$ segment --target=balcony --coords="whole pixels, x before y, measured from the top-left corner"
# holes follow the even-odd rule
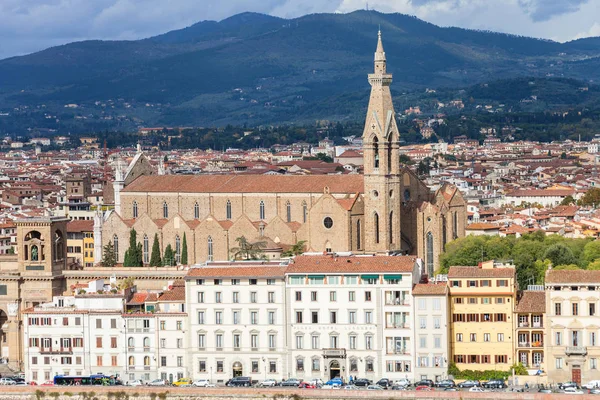
[[[397,323],[395,324],[386,324],[386,328],[391,329],[410,329],[410,324],[408,323]]]
[[[330,348],[328,349],[323,349],[323,356],[325,359],[330,358],[346,358],[346,349]]]
[[[529,322],[519,322],[519,328],[525,328],[529,327]]]
[[[587,347],[585,346],[567,346],[565,352],[566,355],[586,355],[587,353]]]
[[[40,348],[40,354],[53,355],[70,355],[74,354],[72,348],[62,348],[58,349],[48,348]]]
[[[395,299],[389,299],[385,301],[385,305],[390,305],[409,306],[410,304],[409,300],[407,299],[402,299],[399,298]]]

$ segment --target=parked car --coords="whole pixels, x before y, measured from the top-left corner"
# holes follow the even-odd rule
[[[425,379],[415,383],[415,387],[420,386],[425,386],[434,387],[434,383],[433,380],[427,379]]]
[[[455,392],[459,390],[458,388],[454,387],[447,387],[443,389],[445,390],[443,391]]]
[[[126,385],[129,386],[140,386],[144,385],[143,381],[139,380],[131,380],[133,381],[128,381]]]
[[[538,393],[541,393],[550,394],[554,392],[549,388],[545,388],[543,387],[538,390]]]
[[[409,387],[405,386],[395,384],[389,389],[392,390],[407,390],[408,388]]]
[[[419,385],[414,389],[417,391],[433,391],[433,388],[431,386],[425,385]]]
[[[572,387],[575,388],[579,388],[577,382],[571,381],[567,381],[569,382],[559,383],[557,387],[561,390]],[[599,386],[596,384],[600,381],[592,381],[587,384],[581,386],[587,389],[590,389]]]
[[[452,380],[446,379],[448,380],[444,380],[437,382],[436,382],[435,386],[439,388],[454,388],[456,385],[454,381]]]
[[[460,388],[466,388],[477,387],[481,386],[481,383],[477,380],[467,380],[463,382],[462,382],[457,385]]]
[[[180,387],[189,386],[191,385],[193,381],[189,378],[181,378],[179,379],[172,384],[175,386]]]
[[[206,379],[199,379],[193,382],[192,381],[192,386],[197,387],[210,387],[211,383],[210,384],[210,380]]]
[[[337,385],[343,385],[343,382],[341,378],[333,378],[325,383],[325,385],[332,385],[330,386]]]
[[[469,389],[469,392],[485,392],[485,390],[478,386],[474,386]]]
[[[589,389],[600,388],[600,380],[593,380],[580,386],[583,388]],[[561,384],[559,384],[559,388]],[[571,383],[576,383],[574,382],[573,382]]]
[[[54,386],[54,382],[50,380],[48,380],[46,381],[39,386]]]
[[[0,378],[0,385],[16,385],[16,382],[13,380],[9,378]]]
[[[566,387],[561,393],[573,395],[582,395],[585,393],[581,390],[573,387]]]
[[[258,385],[261,387],[273,387],[277,385],[277,381],[274,379],[267,379],[263,381]]]
[[[358,390],[360,389],[356,386],[352,384],[348,384],[343,387],[344,390]]]
[[[366,387],[373,383],[369,380],[365,378],[358,378],[360,379],[355,379],[353,382],[355,386],[364,387]]]
[[[403,379],[401,379],[394,381],[393,385],[396,386],[410,387],[411,385],[411,381],[405,378]]]
[[[165,386],[166,384],[166,382],[162,379],[155,379],[149,382],[148,383],[149,386]]]
[[[320,378],[314,378],[316,379],[311,379],[309,382],[318,388],[322,387],[324,383],[323,382]]]
[[[383,378],[376,382],[376,384],[385,389],[387,389],[393,385],[392,381],[390,379],[386,378]]]
[[[374,385],[369,385],[367,386],[367,390],[384,390],[384,388],[376,384]]]
[[[294,378],[290,378],[286,380],[285,380],[280,383],[280,386],[285,387],[298,387],[298,385],[302,382],[298,379]]]
[[[318,388],[314,385],[308,382],[301,382],[298,386],[298,388],[307,389],[315,389]]]
[[[600,394],[600,389],[596,389],[598,388],[594,389],[590,389],[589,391],[589,394]]]
[[[27,385],[27,384],[24,378],[18,377],[10,377],[15,383],[15,385],[19,385],[22,386]]]
[[[492,379],[482,384],[483,387],[489,389],[495,388],[499,389],[503,388],[507,388],[507,386],[504,380],[500,379]]]
[[[249,377],[234,377],[228,382],[227,386],[234,387],[249,387],[252,385],[251,378]]]

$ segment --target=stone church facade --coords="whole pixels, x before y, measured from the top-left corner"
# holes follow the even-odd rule
[[[399,252],[417,255],[424,260],[428,274],[433,274],[438,265],[438,258],[446,243],[465,234],[466,203],[457,189],[446,184],[433,193],[412,171],[399,164],[399,132],[396,122],[390,89],[392,75],[387,72],[385,53],[379,33],[373,73],[368,76],[371,93],[363,134],[364,152],[364,174],[304,176],[250,175],[214,175],[180,176],[156,175],[149,168],[148,160],[140,152],[126,171],[117,169],[114,185],[115,209],[95,220],[96,259],[101,259],[102,247],[111,241],[116,247],[118,262],[122,262],[128,246],[130,229],[135,229],[138,234],[137,241],[143,244],[144,262],[149,261],[153,239],[157,233],[162,252],[170,243],[179,259],[184,233],[188,243],[188,263],[197,263],[232,259],[232,249],[238,246],[236,239],[243,236],[250,242],[266,242],[265,254],[276,259],[282,251],[300,241],[305,241],[305,250],[309,252],[335,252],[376,253]]]

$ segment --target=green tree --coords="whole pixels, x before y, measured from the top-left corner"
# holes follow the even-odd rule
[[[171,266],[175,265],[175,254],[170,244],[168,244],[165,249],[163,259],[163,265],[166,266]]]
[[[567,206],[575,203],[575,202],[574,198],[570,195],[569,195],[567,196],[566,196],[560,204],[560,205]]]
[[[101,263],[103,267],[114,267],[116,264],[116,255],[114,249],[114,247],[112,241],[109,241],[108,244],[103,247],[103,257]]]
[[[306,241],[302,240],[297,242],[293,245],[287,250],[282,253],[283,258],[284,257],[291,257],[302,254],[305,250],[305,245]]]
[[[162,262],[160,252],[160,248],[159,244],[158,235],[155,233],[152,249],[150,261],[150,266],[157,267],[162,266]]]
[[[543,255],[543,259],[549,259],[552,263],[553,266],[576,264],[577,260],[573,254],[572,250],[568,246],[563,243],[555,243],[547,248]]]
[[[580,204],[584,206],[591,206],[595,207],[600,204],[600,188],[590,188],[580,200]]]
[[[399,160],[400,164],[410,165],[414,164],[414,162],[409,156],[405,154],[401,154],[399,157]]]
[[[587,270],[600,270],[600,260],[597,260],[592,262],[587,266]]]
[[[188,252],[187,243],[186,234],[184,231],[183,240],[181,254],[181,264],[186,265],[188,264]]]
[[[247,240],[244,235],[235,239],[238,243],[238,247],[230,249],[234,259],[250,260],[254,260],[262,258],[263,254],[263,250],[266,246],[266,242],[262,241],[252,243]]]
[[[577,265],[575,264],[569,264],[567,265],[559,265],[553,268],[553,269],[558,270],[578,270],[581,268]]]
[[[317,153],[316,156],[317,159],[323,161],[327,163],[331,163],[333,162],[333,158],[324,153]]]
[[[582,254],[582,260],[586,265],[600,259],[600,240],[595,240],[587,243],[584,247]]]
[[[123,267],[139,267],[143,266],[142,251],[142,245],[136,241],[137,237],[137,233],[135,229],[131,229],[130,234],[129,247],[125,253]]]

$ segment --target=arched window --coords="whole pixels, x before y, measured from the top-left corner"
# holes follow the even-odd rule
[[[433,235],[430,231],[426,235],[426,255],[427,259],[426,260],[427,272],[430,277],[433,276],[434,268],[434,246]]]
[[[265,206],[264,201],[261,200],[259,204],[259,218],[260,220],[264,220],[265,218]]]
[[[287,200],[286,207],[286,219],[288,223],[291,222],[292,222],[291,211],[291,203],[288,201]]]
[[[200,211],[198,202],[195,202],[194,207],[194,217],[195,219],[199,219],[200,215]]]
[[[64,249],[64,240],[62,232],[60,230],[56,230],[54,236],[55,261],[62,260],[65,258]]]
[[[149,263],[149,240],[147,235],[145,234],[143,238],[143,263]]]
[[[168,207],[168,205],[165,200],[165,202],[163,202],[163,218],[167,219],[169,214]]]
[[[128,361],[128,365],[130,366],[134,366],[135,364],[135,360],[134,356],[129,356]]]
[[[232,218],[232,209],[230,200],[227,200],[226,207],[226,218],[227,220],[231,220]]]
[[[213,251],[213,241],[211,236],[209,236],[208,239],[208,258],[207,256],[208,261],[213,261],[214,254]]]
[[[378,139],[376,136],[373,140],[373,155],[374,159],[373,160],[374,162],[373,167],[376,169],[378,169],[380,160],[379,159],[379,146]]]
[[[442,249],[444,249],[447,242],[447,227],[446,216],[442,216]]]
[[[144,337],[143,340],[143,347],[145,348],[149,348],[150,346],[150,338],[148,337]]]
[[[181,241],[179,236],[177,235],[175,239],[175,255],[176,263],[180,263],[181,257]]]
[[[387,169],[388,173],[391,173],[392,167],[392,136],[391,132],[388,138],[387,158]]]
[[[144,366],[150,366],[150,358],[149,356],[145,356],[144,359]]]
[[[304,200],[302,203],[303,217],[303,223],[305,223],[307,222],[308,212],[307,204]]]
[[[133,337],[129,337],[128,340],[128,347],[130,348],[134,348],[135,346],[135,341]]]
[[[379,218],[378,213],[375,213],[374,216],[374,225],[375,239],[375,243],[379,243],[380,241],[379,222]]]
[[[115,261],[117,261],[118,263],[119,257],[119,245],[118,236],[115,234],[113,237],[113,248],[115,256]]]
[[[458,237],[458,214],[459,213],[455,212],[453,214],[453,239],[459,238]]]
[[[391,211],[389,217],[389,242],[390,244],[394,243],[393,224],[393,211]]]
[[[31,261],[39,261],[38,246],[36,245],[32,245],[31,248]]]
[[[138,218],[138,206],[137,201],[134,201],[132,205],[132,210],[133,218]]]
[[[359,219],[356,224],[356,233],[357,249],[360,250],[361,248],[361,222]]]

